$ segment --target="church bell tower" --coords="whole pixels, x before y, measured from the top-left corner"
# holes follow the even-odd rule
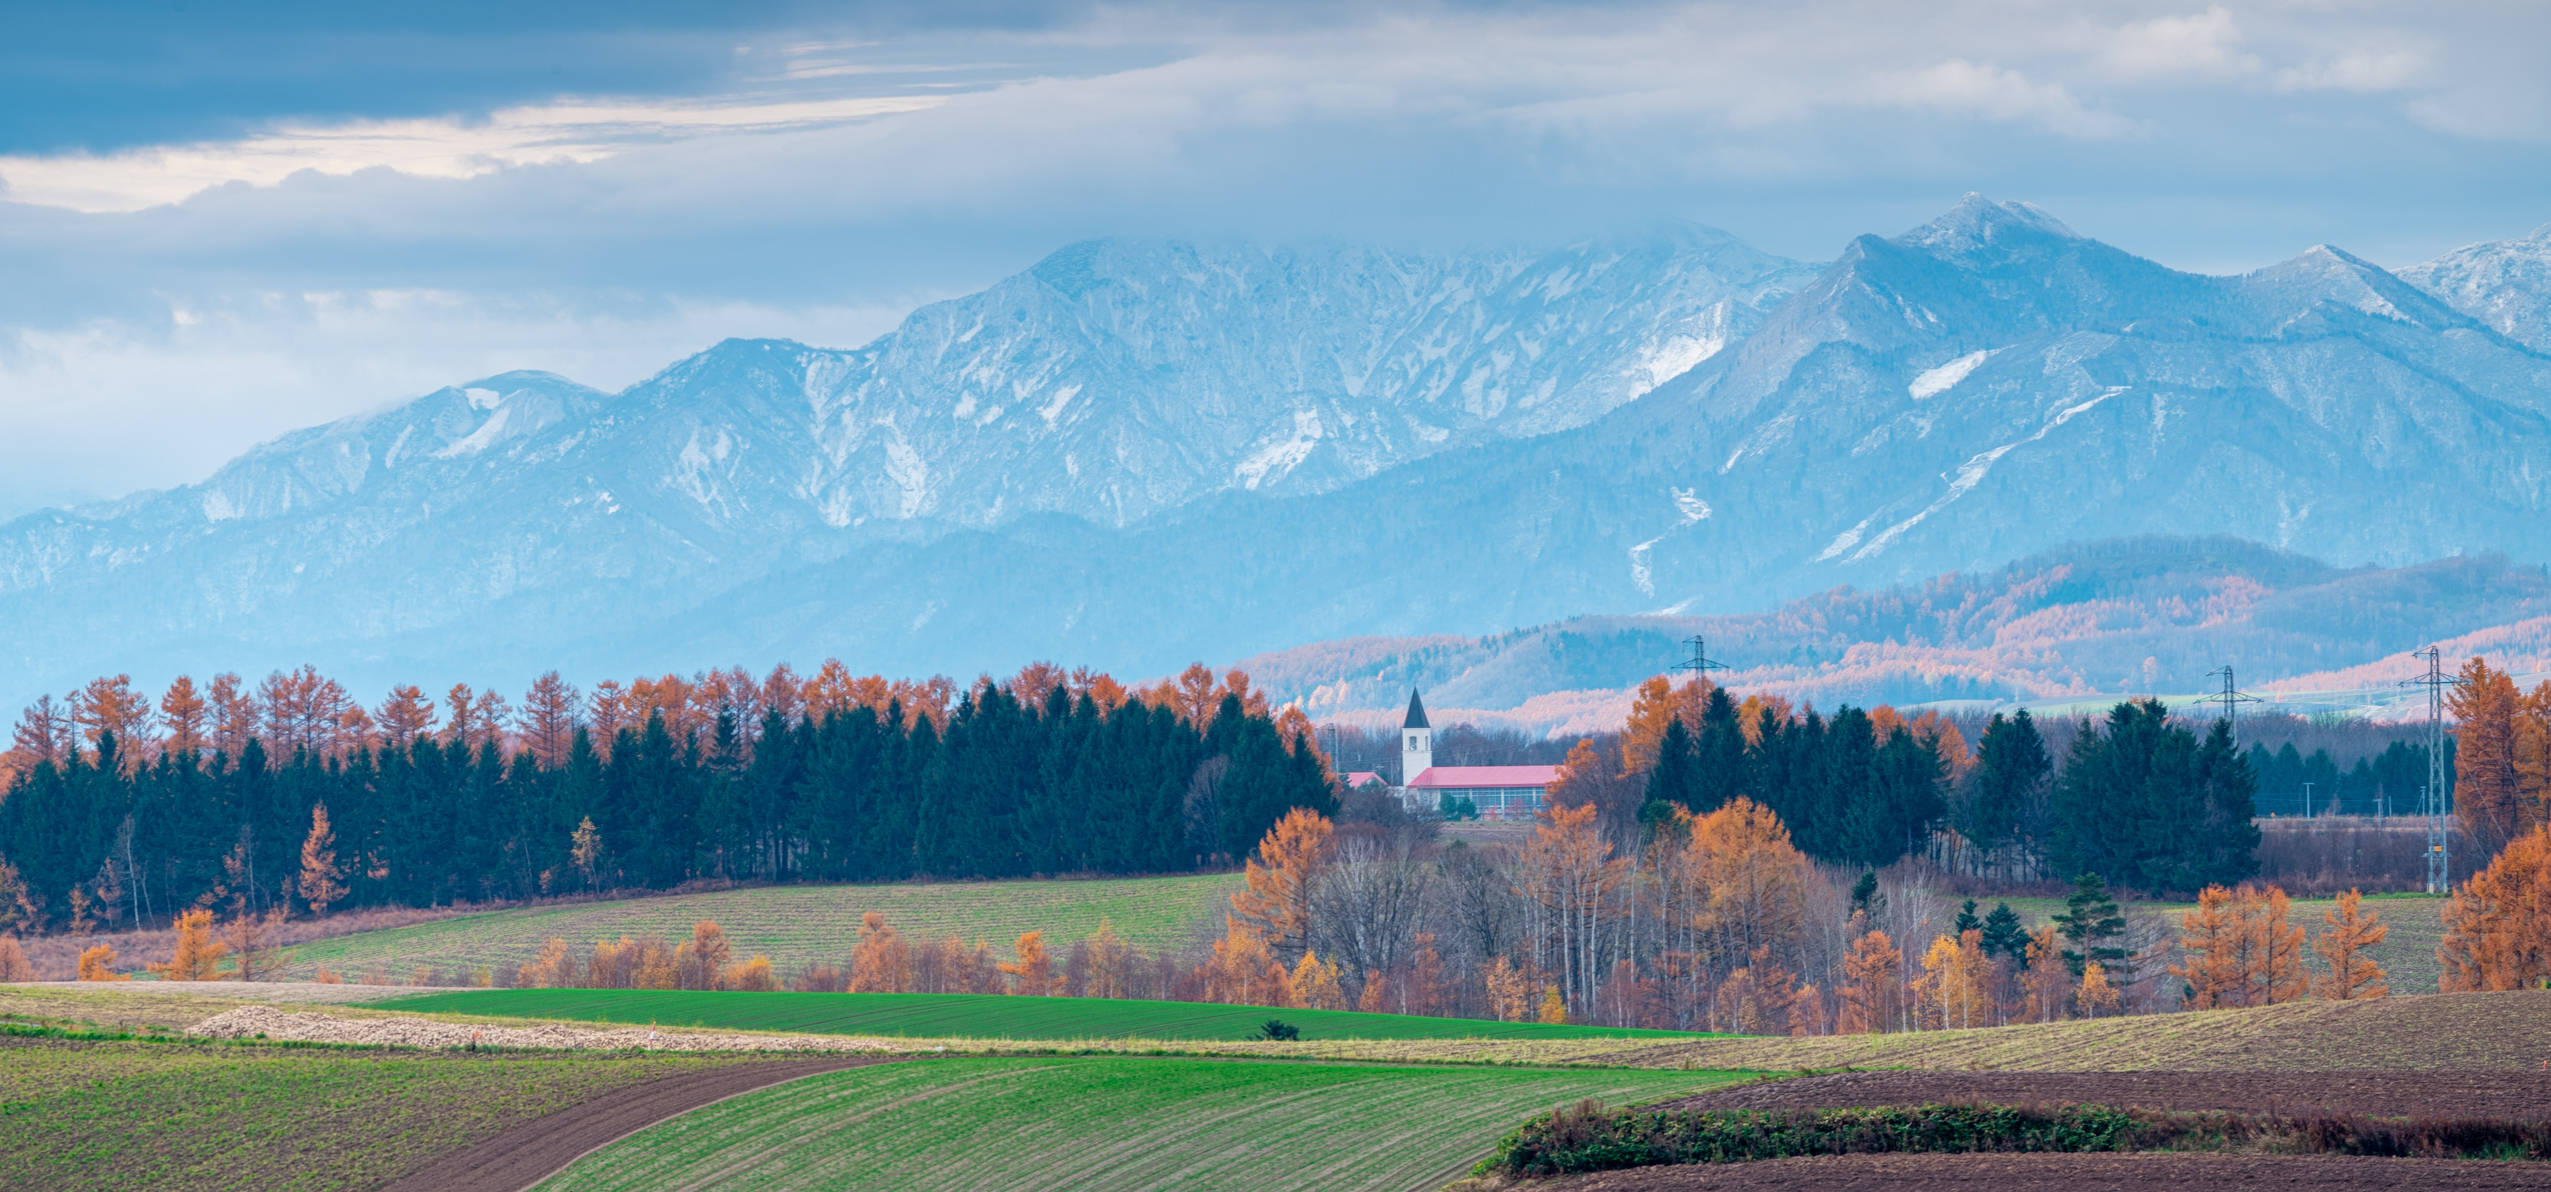
[[[1432,766],[1431,728],[1418,693],[1414,688],[1401,733],[1402,745],[1401,786],[1406,787]]]

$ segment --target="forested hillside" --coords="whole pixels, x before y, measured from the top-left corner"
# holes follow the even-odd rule
[[[117,679],[92,684],[62,712],[47,698],[19,721],[14,776],[0,795],[1,906],[12,928],[38,930],[154,920],[206,902],[253,913],[516,899],[614,888],[669,888],[691,880],[832,881],[1173,872],[1232,865],[1289,809],[1335,810],[1333,786],[1298,710],[1277,717],[1237,672],[1218,681],[1200,671],[1137,693],[1099,676],[1042,669],[952,695],[951,686],[853,678],[836,665],[803,683],[789,672],[600,684],[588,698],[551,676],[514,711],[497,695],[455,688],[445,718],[411,686],[368,711],[315,671],[276,675],[252,692],[224,675],[203,699],[183,680],[154,706]]]

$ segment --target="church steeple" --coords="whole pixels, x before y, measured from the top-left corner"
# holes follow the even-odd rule
[[[1422,702],[1417,691],[1413,689],[1402,731],[1402,745],[1401,786],[1406,787],[1432,766],[1431,731]]]

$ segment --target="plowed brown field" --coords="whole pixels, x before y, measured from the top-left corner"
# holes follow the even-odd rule
[[[1796,1078],[1715,1090],[1675,1102],[1666,1108],[1715,1109],[1777,1109],[1975,1103],[2014,1105],[2085,1103],[2125,1108],[2307,1115],[2317,1113],[2551,1121],[2551,1073],[2353,1072],[1959,1072],[1883,1071]]]
[[[2170,1154],[2110,1155],[1954,1155],[1886,1154],[1813,1157],[1727,1165],[1688,1165],[1642,1168],[1528,1182],[1531,1192],[1846,1192],[1968,1190],[1999,1192],[2150,1192],[2155,1189],[2311,1189],[2329,1192],[2423,1189],[2488,1191],[2551,1189],[2551,1164],[2323,1156],[2265,1156]]]

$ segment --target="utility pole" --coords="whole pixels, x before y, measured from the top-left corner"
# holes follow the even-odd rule
[[[2233,666],[2227,664],[2217,670],[2208,672],[2207,678],[2220,677],[2222,681],[2220,692],[2205,697],[2198,702],[2218,704],[2221,708],[2220,717],[2226,724],[2234,752],[2238,755],[2237,706],[2245,702],[2263,702],[2256,697],[2237,690]]]
[[[2422,793],[2422,812],[2428,819],[2428,867],[2426,888],[2429,893],[2450,893],[2449,834],[2446,821],[2449,800],[2444,759],[2444,691],[2462,681],[2444,674],[2441,668],[2441,650],[2433,645],[2412,655],[2428,660],[2427,674],[2403,682],[2404,686],[2424,687],[2426,691],[2429,715],[2427,751],[2428,781]]]
[[[1728,669],[1726,665],[1707,656],[1705,648],[1705,638],[1696,635],[1684,641],[1692,650],[1690,659],[1674,665],[1673,670],[1691,672],[1694,678],[1706,678],[1708,671]]]

